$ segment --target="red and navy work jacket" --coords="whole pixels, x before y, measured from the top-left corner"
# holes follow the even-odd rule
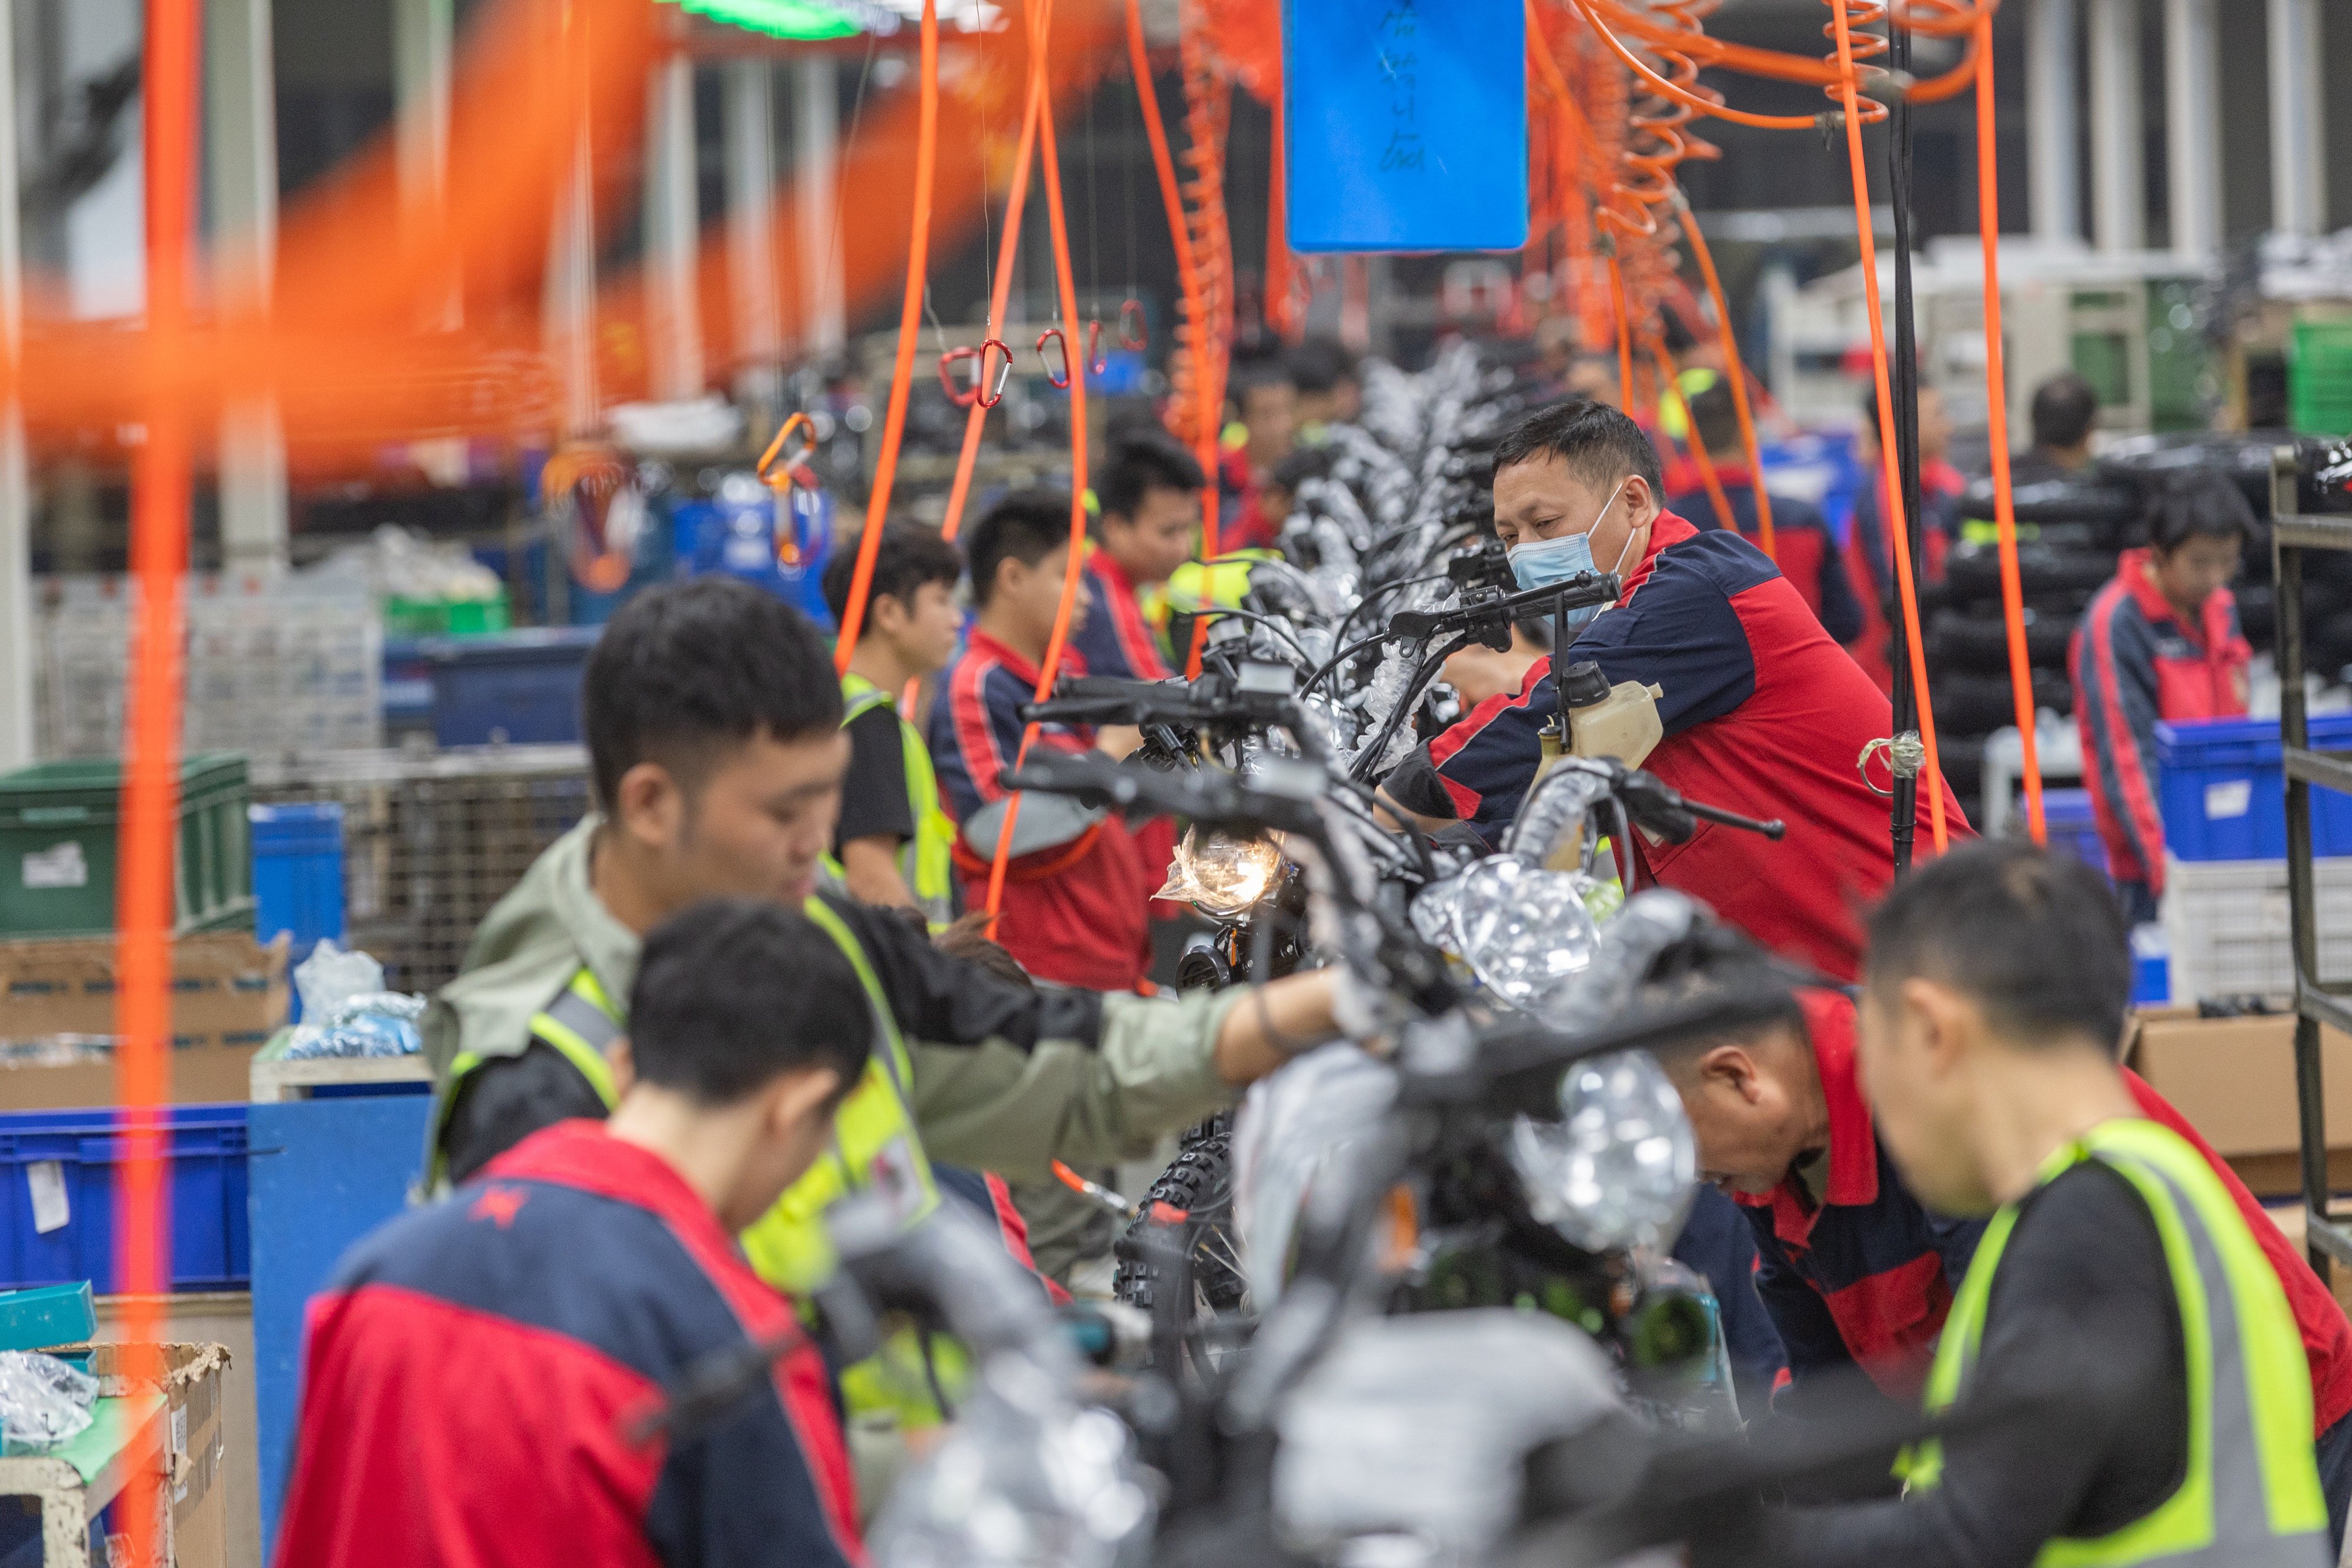
[[[1150,904],[1166,873],[1172,841],[1163,822],[1132,831],[1116,817],[1104,817],[1077,838],[1025,853],[1009,862],[1000,911],[999,936],[1024,969],[1042,980],[1094,990],[1132,991],[1150,968]],[[945,699],[933,705],[929,738],[944,808],[960,824],[1007,793],[1003,781],[1019,756],[1024,727],[1019,710],[1034,698],[1037,667],[984,632],[974,630],[944,684]],[[969,909],[984,907],[991,863],[959,836],[955,855]],[[1091,727],[1042,726],[1033,746],[1048,750],[1080,752],[1095,744]],[[1076,649],[1066,649],[1060,669],[1066,675],[1086,675],[1090,667]]]
[[[1142,680],[1162,680],[1171,674],[1153,630],[1143,615],[1134,584],[1108,551],[1097,549],[1083,568],[1086,589],[1090,598],[1089,612],[1071,636],[1070,645],[1083,657],[1087,672],[1092,675]]]
[[[1856,1075],[1854,1006],[1841,991],[1802,991],[1799,999],[1819,1071],[1830,1130],[1822,1200],[1793,1173],[1769,1195],[1737,1195],[1757,1240],[1757,1290],[1781,1336],[1792,1385],[1801,1390],[1809,1375],[1857,1364],[1890,1398],[1915,1406],[1932,1363],[1936,1341],[1983,1231],[1982,1220],[1954,1220],[1932,1214],[1910,1194],[1877,1139]],[[2142,1114],[2174,1130],[2199,1150],[2228,1189],[2284,1285],[2305,1343],[2314,1385],[2316,1436],[2352,1412],[2352,1324],[2302,1256],[2224,1162],[2177,1111],[2141,1079],[2126,1071],[2124,1078]]]
[[[754,1274],[710,1208],[656,1155],[609,1137],[600,1123],[564,1122],[531,1136],[447,1200],[398,1218],[359,1243],[310,1309],[297,1455],[278,1542],[278,1568],[686,1568],[689,1565],[772,1563],[781,1568],[854,1568],[862,1563],[851,1475],[822,1356],[806,1343],[778,1362],[772,1380],[715,1429],[679,1444],[631,1442],[622,1431],[629,1417],[700,1358],[792,1327],[793,1307]]]
[[[1890,733],[1890,707],[1769,559],[1744,538],[1662,512],[1654,523],[1646,556],[1627,574],[1624,596],[1582,632],[1565,657],[1597,662],[1609,681],[1657,685],[1664,738],[1642,766],[1691,799],[1755,818],[1785,820],[1785,841],[1707,823],[1682,846],[1633,835],[1643,876],[1701,900],[1769,946],[1843,981],[1858,977],[1863,940],[1856,912],[1884,891],[1893,874],[1888,802],[1864,780],[1863,749]],[[1539,734],[1558,705],[1549,660],[1537,662],[1518,693],[1491,697],[1391,773],[1384,787],[1402,805],[1423,815],[1470,821],[1491,844],[1514,818],[1539,765]],[[1957,836],[1969,832],[1956,800],[1945,790],[1946,821]],[[1928,794],[1920,790],[1917,840],[1929,842]]]
[[[2149,550],[2125,551],[2115,578],[2099,591],[2079,622],[2069,652],[2075,712],[2096,825],[2116,880],[2141,883],[2160,895],[2165,875],[2164,833],[2158,807],[2154,729],[2158,722],[2236,717],[2248,712],[2247,672],[2252,651],[2240,628],[2232,594],[2223,588],[2205,601],[2200,626],[2185,623],[2148,576]]]
[[[1849,651],[1883,692],[1892,692],[1892,661],[1908,656],[1888,615],[1898,590],[1891,538],[1882,523],[1883,470],[1874,464],[1865,469],[1855,497],[1844,557],[1845,570],[1864,613],[1860,634],[1848,642]],[[1967,481],[1949,463],[1939,460],[1924,464],[1921,476],[1923,561],[1915,563],[1922,587],[1943,581],[1947,556],[1961,528],[1960,505]]]
[[[1775,534],[1772,559],[1835,643],[1852,643],[1864,630],[1864,612],[1825,518],[1816,507],[1797,498],[1775,495],[1770,498]],[[1716,475],[1740,536],[1760,546],[1760,521],[1754,484],[1744,464],[1717,464]],[[1702,529],[1718,527],[1711,498],[1702,488],[1674,493],[1667,504],[1668,511],[1695,520]],[[1674,478],[1679,480],[1684,465],[1677,465]]]

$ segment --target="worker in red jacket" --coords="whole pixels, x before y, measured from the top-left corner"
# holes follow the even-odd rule
[[[1845,570],[1863,607],[1863,627],[1848,649],[1882,691],[1892,691],[1892,660],[1908,658],[1902,645],[1896,599],[1898,585],[1893,541],[1882,520],[1885,480],[1878,452],[1878,407],[1874,388],[1863,397],[1860,449],[1864,461],[1846,545]],[[1966,479],[1948,459],[1952,425],[1937,392],[1924,385],[1917,395],[1920,465],[1921,558],[1913,563],[1916,583],[1921,590],[1943,580],[1947,558],[1961,529],[1960,504]]]
[[[1879,1139],[1857,1075],[1857,1006],[1840,989],[1800,990],[1790,1018],[1737,1037],[1693,1042],[1658,1053],[1692,1118],[1702,1176],[1732,1193],[1750,1223],[1759,1260],[1754,1283],[1785,1348],[1788,1380],[1773,1406],[1781,1415],[1832,1414],[1843,1389],[1832,1374],[1857,1366],[1885,1396],[1908,1406],[1918,1401],[1944,1322],[1985,1228],[1982,1218],[1952,1219],[1928,1210],[1906,1186]],[[2352,1326],[2326,1287],[2231,1169],[2177,1110],[2135,1073],[2122,1077],[2141,1114],[2179,1134],[2212,1166],[2280,1279],[2297,1320],[2311,1370],[2320,1470],[2339,1538],[2352,1486]],[[1955,941],[1970,935],[1956,923]]]
[[[2229,588],[2255,521],[2244,494],[2221,475],[2200,472],[2180,476],[2150,504],[2148,548],[2123,552],[2114,579],[2095,595],[2074,632],[2069,659],[2085,779],[2113,880],[2134,924],[2155,920],[2165,881],[2165,841],[2158,796],[2154,728],[2158,723],[2234,717],[2248,712],[2248,669],[2252,657]]]
[[[1139,593],[1162,584],[1196,552],[1201,522],[1200,493],[1205,481],[1195,458],[1164,434],[1141,434],[1121,441],[1094,483],[1099,507],[1093,526],[1093,548],[1082,570],[1089,612],[1072,631],[1071,646],[1082,655],[1089,674],[1139,680],[1163,680],[1172,673],[1167,653],[1140,605]]]
[[[1016,493],[997,503],[964,538],[978,619],[931,714],[929,738],[943,803],[960,825],[955,854],[969,909],[984,906],[995,849],[1013,797],[1003,782],[1020,757],[1025,727],[1020,710],[1031,702],[1058,611],[1069,546],[1067,495],[1043,491]],[[1150,902],[1166,874],[1171,838],[1155,823],[1133,825],[1057,795],[1023,794],[999,913],[999,937],[1030,975],[1055,985],[1111,992],[1134,990],[1150,969]],[[1033,743],[1039,752],[1098,750],[1121,758],[1141,742],[1132,727],[1046,725]],[[1058,673],[1076,677],[1090,672],[1076,647],[1066,647]]]
[[[1692,799],[1756,818],[1786,821],[1785,841],[1715,825],[1678,846],[1632,836],[1639,874],[1699,899],[1769,946],[1845,981],[1859,974],[1862,942],[1856,910],[1891,881],[1890,808],[1865,774],[1865,748],[1889,736],[1890,707],[1769,559],[1738,534],[1701,529],[1662,507],[1657,455],[1635,422],[1604,404],[1561,403],[1528,416],[1496,444],[1495,523],[1522,587],[1550,585],[1589,570],[1621,573],[1624,589],[1616,604],[1565,629],[1573,643],[1557,658],[1597,664],[1608,682],[1655,685],[1664,738],[1641,765]],[[1429,824],[1464,820],[1494,842],[1515,816],[1542,758],[1538,735],[1557,706],[1549,658],[1534,664],[1517,692],[1489,699],[1389,773],[1382,786],[1391,803]],[[1928,844],[1933,780],[1922,780],[1916,820],[1918,842]],[[1943,789],[1944,818],[1953,835],[1969,833],[1956,800]]]
[[[793,1304],[752,1272],[734,1239],[828,1148],[835,1108],[865,1071],[875,1025],[858,977],[835,940],[798,911],[761,900],[693,904],[648,934],[631,1000],[625,1091],[606,1122],[564,1121],[531,1135],[447,1199],[395,1219],[359,1243],[310,1311],[297,1453],[278,1544],[278,1568],[688,1568],[699,1564],[852,1568],[863,1562],[851,1475],[824,1358],[806,1340],[781,1357],[771,1384],[704,1434],[637,1442],[628,1421],[697,1364],[793,1328]]]

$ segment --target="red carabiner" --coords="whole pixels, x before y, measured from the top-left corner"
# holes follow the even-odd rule
[[[1034,347],[1050,384],[1058,390],[1066,389],[1072,384],[1070,358],[1066,336],[1059,328],[1048,328],[1038,335]],[[1056,376],[1051,361],[1046,360],[1045,350],[1048,340],[1055,340],[1061,351],[1061,372]]]
[[[1149,346],[1148,322],[1143,306],[1138,299],[1129,298],[1121,304],[1118,319],[1118,342],[1122,348],[1134,351],[1141,351]]]
[[[976,366],[966,377],[968,384],[960,390],[950,372],[950,367],[965,360],[980,360],[982,350],[968,347],[960,347],[942,352],[939,359],[938,372],[942,391],[956,407],[969,409],[980,397],[980,370]]]
[[[1099,377],[1108,370],[1108,362],[1102,352],[1103,324],[1098,318],[1089,321],[1087,341],[1087,365],[1089,375]]]
[[[1001,402],[1013,369],[1013,355],[1009,346],[1001,340],[992,337],[985,340],[975,352],[978,361],[974,373],[974,392],[979,406],[984,410],[992,409]],[[988,353],[992,348],[1003,356],[992,386],[987,373]]]

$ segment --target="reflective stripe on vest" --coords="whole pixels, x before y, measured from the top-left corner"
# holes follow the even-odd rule
[[[2326,1511],[2314,1459],[2309,1370],[2299,1331],[2274,1271],[2212,1170],[2190,1145],[2156,1123],[2124,1118],[2103,1124],[2053,1155],[2037,1174],[2037,1188],[2085,1159],[2096,1159],[2128,1180],[2149,1209],[2162,1241],[2181,1317],[2189,1400],[2189,1454],[2181,1487],[2148,1514],[2102,1538],[2054,1538],[2037,1554],[2037,1568],[2113,1568],[2140,1564],[2319,1568],[2328,1562]],[[2020,1211],[2011,1204],[1990,1221],[1947,1321],[1924,1398],[1929,1411],[1944,1408],[1964,1395],[1978,1359],[1993,1279]],[[1905,1454],[1896,1469],[1913,1487],[1933,1487],[1941,1480],[1942,1446],[1932,1441]]]
[[[898,720],[903,771],[914,835],[900,850],[898,870],[933,930],[943,929],[954,917],[951,848],[956,837],[955,824],[941,806],[934,767],[924,737],[903,716]],[[856,674],[845,674],[840,678],[845,706],[843,728],[877,707],[891,706],[894,698],[872,682]],[[828,853],[824,862],[825,872],[845,892],[846,873],[837,859]]]
[[[530,1037],[558,1051],[583,1076],[609,1113],[618,1098],[606,1051],[625,1031],[620,1013],[591,970],[583,965],[552,1000],[530,1019]],[[440,1186],[446,1175],[445,1136],[449,1117],[454,1113],[459,1083],[487,1060],[478,1052],[461,1051],[452,1059],[433,1121],[433,1135],[425,1186],[428,1190]]]
[[[802,1294],[824,1280],[835,1264],[822,1217],[824,1209],[853,1189],[874,1189],[888,1199],[903,1223],[911,1223],[937,1207],[939,1197],[910,1106],[912,1067],[887,998],[855,936],[830,907],[814,897],[804,906],[807,915],[828,933],[849,958],[868,998],[876,1026],[876,1046],[861,1081],[835,1113],[833,1146],[741,1237],[746,1256],[762,1278],[792,1293]]]

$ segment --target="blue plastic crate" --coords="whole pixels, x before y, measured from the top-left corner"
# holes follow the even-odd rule
[[[2090,796],[2086,789],[2044,789],[2042,801],[2048,847],[2069,852],[2105,874],[2110,872],[2105,848],[2097,831]]]
[[[600,632],[593,626],[535,629],[477,637],[429,641],[422,644],[430,662],[434,697],[434,729],[437,744],[446,747],[494,744],[575,744],[581,739],[580,702],[584,663]]]
[[[116,1110],[108,1109],[0,1113],[0,1178],[7,1187],[0,1207],[0,1289],[89,1281],[100,1295],[119,1290],[114,1206],[118,1167],[127,1153]],[[164,1107],[170,1203],[171,1288],[175,1291],[242,1291],[250,1286],[247,1105],[238,1103]]]
[[[2157,726],[2160,803],[2168,847],[2176,858],[2187,862],[2281,860],[2285,852],[2282,745],[2278,722],[2268,719],[2232,719]],[[2318,856],[2352,855],[2352,798],[2315,788],[2311,793],[2314,852]],[[2314,716],[2308,725],[2312,747],[2320,750],[2352,749],[2352,713]]]
[[[324,937],[340,941],[345,936],[344,852],[341,806],[334,801],[250,807],[249,813],[254,864],[257,938],[266,944],[282,933],[289,935],[294,948],[304,949]]]

